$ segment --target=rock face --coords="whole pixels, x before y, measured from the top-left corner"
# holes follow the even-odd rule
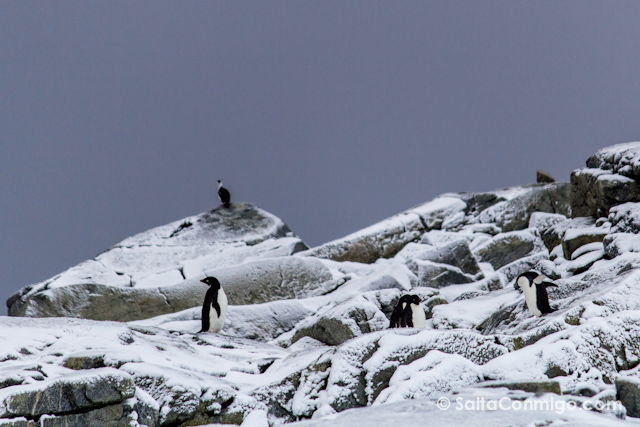
[[[621,201],[639,177],[635,143],[600,150],[578,174],[600,178],[600,190],[563,183],[536,184],[482,193],[447,194],[346,237],[308,250],[278,219],[250,205],[238,204],[228,210],[215,210],[137,235],[45,282],[24,289],[9,300],[11,315],[64,317],[0,317],[0,425],[26,426],[47,425],[167,426],[217,424],[275,425],[303,420],[308,425],[356,425],[403,424],[512,425],[514,411],[444,411],[435,404],[443,395],[454,405],[457,399],[507,399],[517,403],[553,400],[560,404],[590,401],[600,413],[579,408],[561,413],[543,410],[517,412],[519,424],[621,425],[623,416],[640,416],[637,381],[640,355],[640,202]],[[206,273],[220,278],[231,304],[221,333],[193,333],[200,328],[202,300],[206,287],[198,281]],[[547,275],[559,286],[548,290],[553,312],[537,318],[528,311],[521,292],[512,286],[517,275],[532,268]],[[417,294],[427,318],[426,328],[388,328],[390,316],[402,295]],[[569,198],[576,190],[589,194],[589,202]]]
[[[71,374],[56,380],[48,380],[35,384],[14,386],[0,390],[0,418],[8,418],[25,417],[29,419],[36,419],[44,415],[66,415],[70,413],[101,410],[110,412],[109,421],[114,420],[110,418],[118,412],[116,408],[109,408],[110,405],[121,404],[127,399],[133,397],[135,388],[132,378],[122,372],[112,368],[101,368],[88,373]],[[88,420],[98,418],[105,415],[100,413],[96,413],[84,418]]]

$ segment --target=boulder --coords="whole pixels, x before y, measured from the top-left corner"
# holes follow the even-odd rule
[[[86,412],[49,416],[51,415],[45,415],[41,417],[38,426],[43,427],[89,426],[120,427],[128,427],[137,423],[137,415],[131,406],[126,402],[103,407]],[[152,419],[153,423],[147,425],[155,425],[156,419]]]
[[[595,242],[602,242],[609,231],[603,228],[591,227],[585,227],[583,228],[570,229],[565,232],[562,243],[562,247],[565,259],[571,259],[573,253],[581,246]]]
[[[635,202],[640,201],[640,188],[635,180],[619,174],[613,174],[609,171],[600,169],[587,168],[583,169],[574,170],[571,175],[571,211],[573,216],[591,216],[596,218],[606,216],[611,207],[625,202]]]
[[[135,386],[130,376],[113,368],[100,368],[87,373],[72,374],[53,380],[45,380],[39,383],[9,387],[0,390],[0,417],[17,417],[21,416],[32,418],[47,414],[62,414],[72,412],[77,412],[121,402],[133,396],[135,391]]]
[[[640,179],[640,142],[630,142],[610,146],[601,149],[587,159],[586,163],[587,167],[604,169],[634,179]]]
[[[389,320],[382,311],[380,304],[376,297],[378,292],[369,292],[355,297],[332,307],[318,310],[318,314],[310,316],[296,326],[291,340],[292,344],[304,337],[310,337],[328,345],[339,345],[350,339],[363,334],[388,328]],[[394,291],[399,299],[399,292]]]
[[[536,173],[536,183],[541,184],[550,183],[554,183],[556,180],[549,174],[541,170],[537,170]]]
[[[540,266],[543,265],[544,261],[548,260],[548,254],[546,252],[538,252],[533,254],[516,260],[500,268],[498,272],[504,276],[507,282],[510,282],[514,280],[521,274],[530,270],[535,270],[539,271],[541,270]]]
[[[310,337],[315,339],[328,345],[338,345],[357,336],[370,332],[372,330],[369,324],[369,316],[376,316],[376,310],[371,306],[367,304],[367,306],[357,305],[352,305],[348,308],[340,307],[317,318],[309,319],[300,325],[296,330],[292,338],[293,343],[304,337]],[[377,317],[381,327],[387,320],[380,311]]]
[[[27,294],[21,297],[12,299],[9,308],[9,314],[13,316],[48,317],[77,317],[98,320],[111,320],[128,321],[148,318],[201,305],[208,287],[196,279],[184,280],[180,285],[156,288],[129,288],[92,284],[66,286]],[[320,288],[323,283],[332,279],[332,275],[322,262],[313,258],[284,257],[260,260],[207,272],[219,279],[231,304],[251,304],[307,296]]]
[[[529,228],[535,228],[549,251],[561,243],[565,231],[563,225],[564,225],[570,222],[564,215],[539,212],[535,212],[530,216]]]
[[[408,210],[357,232],[300,253],[297,255],[306,256],[311,256],[339,261],[351,261],[365,263],[372,263],[381,258],[391,258],[408,243],[418,239],[427,230],[440,228],[445,219],[463,211],[466,205],[463,201],[456,197],[439,197],[432,201]]]
[[[418,266],[416,261],[430,261],[434,263],[445,264],[456,267],[464,273],[474,275],[480,272],[477,261],[469,248],[467,239],[458,239],[440,246],[435,246],[411,243],[395,256],[405,262],[414,274],[418,275]]]
[[[640,203],[624,203],[619,205],[615,206],[610,209],[608,218],[611,224],[611,232],[628,233],[633,233],[637,234],[640,233]]]
[[[514,231],[497,235],[485,243],[474,249],[474,253],[481,262],[489,262],[496,270],[514,261],[540,251],[546,250],[543,241],[529,231],[524,231]]]
[[[586,164],[587,168],[574,171],[571,176],[571,201],[573,216],[585,216],[590,215],[596,217],[606,216],[610,207],[626,202],[640,202],[640,188],[637,183],[640,178],[640,142],[632,142],[605,147],[599,150],[593,155],[588,158]]]
[[[450,265],[421,260],[416,260],[415,263],[417,267],[418,286],[423,286],[435,288],[439,288],[455,284],[471,283],[475,280],[473,276],[464,273],[458,268]]]
[[[605,253],[608,258],[614,258],[627,253],[640,253],[640,237],[638,234],[622,233],[613,233],[608,235],[607,235],[603,241]]]
[[[389,381],[390,385],[379,394],[374,403],[376,405],[400,401],[408,399],[436,399],[450,392],[482,381],[483,377],[480,367],[459,355],[443,353],[437,350],[432,350],[423,357],[405,365],[399,366],[395,371]]]
[[[495,223],[504,231],[511,231],[527,228],[532,212],[541,212],[556,213],[569,216],[570,212],[569,198],[570,192],[570,186],[566,183],[553,183],[551,184],[538,184],[506,190],[505,198],[509,197],[509,199],[499,202],[489,207],[480,213],[478,217],[481,223]]]
[[[622,403],[626,410],[628,416],[637,418],[640,417],[640,380],[635,378],[625,377],[620,377],[615,380],[616,394],[616,399]]]

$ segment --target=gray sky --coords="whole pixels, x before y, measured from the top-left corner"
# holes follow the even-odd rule
[[[0,3],[0,188],[3,234],[0,244],[0,298],[4,300],[19,287],[52,276],[136,232],[211,208],[214,204],[215,179],[223,178],[236,199],[251,201],[283,218],[308,244],[318,244],[353,231],[444,192],[482,190],[532,182],[539,167],[564,180],[598,147],[640,138],[640,2],[634,1],[297,1],[173,1],[6,1]]]

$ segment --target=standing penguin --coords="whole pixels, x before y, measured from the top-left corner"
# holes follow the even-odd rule
[[[399,327],[405,327],[426,328],[426,315],[420,303],[420,298],[416,295],[406,295],[401,297],[391,315],[390,328]]]
[[[218,332],[222,329],[226,315],[227,309],[227,297],[218,280],[214,277],[207,277],[200,282],[207,284],[209,288],[206,293],[202,309],[202,329],[198,332]]]
[[[394,308],[391,316],[389,328],[405,327],[406,325],[401,324],[403,319],[403,313],[405,308],[408,304],[410,299],[410,295],[405,295],[400,298],[398,302]]]
[[[426,316],[424,310],[420,304],[420,298],[416,295],[411,295],[408,306],[404,310],[403,316],[406,320],[405,321],[409,327],[422,328],[426,328]]]
[[[525,301],[530,312],[536,316],[539,317],[545,314],[551,313],[555,310],[550,307],[546,287],[559,287],[550,281],[548,277],[542,274],[532,271],[531,271],[520,274],[516,280],[516,285],[524,292]]]
[[[229,190],[224,187],[222,181],[218,179],[218,195],[221,202],[225,208],[226,208],[230,207],[231,197]]]

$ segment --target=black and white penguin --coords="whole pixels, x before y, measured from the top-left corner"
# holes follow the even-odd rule
[[[221,180],[218,180],[218,195],[220,200],[224,207],[228,208],[229,206],[230,208],[231,199],[231,195],[228,189],[224,188]]]
[[[523,291],[526,304],[530,312],[536,316],[539,317],[545,314],[551,313],[555,310],[550,307],[546,287],[559,287],[548,280],[551,280],[546,276],[537,272],[529,271],[518,276],[516,280],[516,285]]]
[[[200,282],[207,284],[209,288],[206,293],[202,309],[202,329],[198,332],[218,332],[222,329],[226,315],[228,302],[226,295],[219,282],[215,277],[207,277]]]
[[[420,298],[416,295],[406,295],[401,297],[392,313],[389,328],[400,327],[405,327],[426,328],[426,316],[424,310],[420,304]]]
[[[409,302],[411,296],[405,295],[400,298],[398,302],[394,308],[391,315],[389,328],[394,328],[403,327],[407,326],[402,324],[403,318],[403,314],[404,310]]]

